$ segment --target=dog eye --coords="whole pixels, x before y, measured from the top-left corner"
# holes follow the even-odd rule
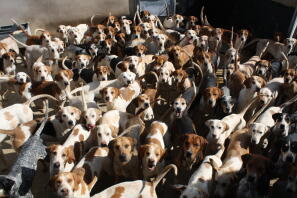
[[[146,152],[146,155],[150,155],[150,152]]]
[[[101,133],[98,133],[98,136],[101,137]]]
[[[96,117],[94,116],[96,115],[92,115],[92,118]]]
[[[184,101],[182,104],[183,105],[185,105]]]
[[[213,129],[216,127],[212,126],[210,127]]]
[[[257,131],[254,129],[251,131],[254,133]]]
[[[86,120],[88,117],[89,116],[85,116]]]
[[[74,115],[73,111],[72,113],[71,111],[71,115]]]
[[[218,129],[222,129],[221,125],[220,127],[219,125]]]

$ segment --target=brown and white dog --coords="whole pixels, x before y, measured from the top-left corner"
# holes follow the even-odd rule
[[[11,50],[6,53],[2,55],[3,61],[3,65],[4,73],[8,75],[15,75],[16,71],[16,59],[17,55],[15,51]]]
[[[122,179],[126,180],[127,179],[132,179],[134,180],[139,178],[139,172],[138,168],[139,164],[138,154],[136,146],[137,144],[137,140],[131,137],[117,137],[117,138],[113,140],[109,143],[109,147],[110,151],[109,154],[112,161],[112,165],[115,178],[117,182]]]
[[[51,178],[50,183],[53,190],[59,197],[63,198],[78,197],[85,198],[90,197],[90,193],[97,181],[97,177],[95,176],[89,184],[86,183],[84,179],[85,172],[84,168],[77,168],[70,172],[65,172],[57,174]]]
[[[158,176],[151,182],[140,180],[133,181],[120,183],[110,187],[99,193],[91,197],[94,198],[109,198],[111,194],[112,195],[118,196],[118,198],[132,197],[153,198],[157,198],[157,195],[155,190],[160,181],[162,180],[171,169],[174,169],[174,174],[177,175],[177,168],[175,165],[171,164],[167,166],[166,166]]]
[[[143,178],[147,181],[151,178],[157,176],[163,168],[164,167],[164,163],[162,159],[165,153],[165,145],[163,137],[167,131],[168,128],[166,124],[162,122],[158,121],[153,121],[150,127],[150,130],[145,140],[145,144],[140,146],[139,153],[139,159],[141,164],[142,170],[142,174]]]

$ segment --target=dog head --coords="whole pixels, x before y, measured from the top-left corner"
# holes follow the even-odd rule
[[[136,145],[137,143],[136,139],[135,139],[131,137],[127,137],[121,136],[123,137],[118,137],[110,142],[109,145],[111,155],[113,155],[113,160],[118,162],[123,165],[125,165],[129,163],[133,156],[137,155]]]
[[[262,77],[256,76],[252,76],[248,78],[244,81],[245,88],[250,89],[255,92],[260,90],[261,88],[265,87],[266,83],[266,82]]]
[[[183,22],[184,21],[184,17],[182,15],[176,14],[174,16],[174,20],[177,26],[177,27],[181,27],[180,26]]]
[[[128,35],[132,34],[131,33],[131,27],[132,21],[130,20],[124,19],[120,21],[122,22],[121,23],[123,32],[127,34]]]
[[[287,54],[291,53],[291,52],[295,46],[297,41],[295,38],[286,38],[284,41],[284,43],[287,48]]]
[[[276,132],[279,137],[285,137],[289,135],[291,122],[291,118],[289,114],[285,113],[277,113],[272,116],[273,120],[274,118],[275,123],[273,131]]]
[[[195,27],[196,23],[198,22],[198,18],[195,16],[190,16],[189,15],[188,20],[189,27]]]
[[[73,128],[80,119],[81,113],[81,112],[78,108],[71,106],[65,106],[67,107],[62,107],[58,112],[56,116],[57,119],[62,123],[69,129]]]
[[[94,128],[94,133],[95,133],[97,137],[97,141],[98,145],[103,147],[108,146],[109,142],[113,140],[115,136],[111,128],[106,124],[102,124],[98,125],[98,126]]]
[[[94,128],[95,128],[97,121],[102,117],[102,113],[99,109],[95,108],[88,108],[84,113],[83,111],[83,116],[85,123],[86,127],[90,130]]]
[[[265,77],[270,69],[271,65],[271,62],[266,60],[261,60],[257,62],[255,66],[256,66],[255,73],[257,75],[263,77]]]
[[[154,55],[153,58],[154,62],[153,63],[153,69],[156,71],[158,71],[165,63],[166,62],[168,61],[168,56],[166,55]]]
[[[24,83],[31,82],[30,76],[26,73],[24,72],[18,72],[17,74],[16,72],[15,79],[16,79],[18,83],[22,84]]]
[[[232,97],[232,96],[223,95],[221,98],[220,102],[222,109],[225,114],[231,114],[233,111],[234,104],[235,102],[233,98]]]
[[[202,161],[203,159],[203,153],[207,145],[208,141],[204,138],[201,136],[194,134],[186,134],[180,137],[180,144],[183,151],[183,156],[186,161],[188,165],[191,165],[197,161]]]
[[[97,45],[94,43],[90,44],[90,45],[87,50],[89,54],[90,54],[92,58],[96,57],[98,54],[99,49]]]
[[[252,123],[254,124],[250,124],[249,129],[249,131],[252,137],[251,138],[251,142],[256,145],[260,143],[260,141],[264,134],[268,132],[269,128],[269,127],[264,124],[260,123]]]
[[[284,74],[284,82],[287,83],[291,83],[295,78],[297,75],[297,73],[295,69],[287,69]]]
[[[136,76],[136,74],[132,72],[128,71],[126,72],[122,72],[118,77],[119,81],[124,85],[126,86],[134,83]]]
[[[132,33],[136,38],[140,39],[141,34],[143,30],[141,26],[139,25],[135,26],[132,28]]]
[[[15,64],[17,55],[15,51],[13,50],[9,50],[9,51],[2,55],[3,60],[10,64],[11,65]]]
[[[204,101],[209,107],[214,108],[219,100],[223,95],[224,94],[222,90],[220,88],[216,87],[210,87],[206,88],[203,92],[203,97]]]
[[[227,64],[233,64],[237,63],[235,62],[236,60],[239,61],[239,56],[236,50],[237,49],[231,48],[230,48],[226,51],[225,56],[226,65]],[[236,56],[237,53],[237,58]]]
[[[151,103],[149,96],[145,94],[143,94],[139,95],[136,99],[137,103],[137,108],[144,109],[148,109],[146,108],[150,107],[150,101]]]
[[[208,38],[209,39],[207,35],[202,35],[204,36],[200,36],[199,39],[198,45],[201,49],[206,50],[207,50],[209,46],[208,42]]]
[[[182,118],[183,114],[186,109],[187,105],[187,103],[185,99],[181,97],[177,97],[179,98],[176,98],[173,104],[173,107],[175,115],[178,118]]]
[[[110,87],[106,87],[100,91],[101,95],[105,102],[113,102],[118,96],[119,98],[120,92],[118,88]]]
[[[73,74],[72,70],[61,70],[55,75],[55,79],[58,84],[62,85],[63,88],[64,86],[64,88],[70,85],[70,84],[73,79],[74,74]]]
[[[294,164],[296,160],[297,150],[297,134],[293,133],[285,138],[282,143],[281,149],[280,160],[283,162],[291,163]]]
[[[61,47],[59,43],[58,42],[50,41],[51,42],[47,43],[47,47],[49,55],[49,58],[54,59],[56,60],[60,58],[61,51]]]
[[[175,46],[172,47],[170,51],[170,54],[172,54],[174,58],[178,58],[180,55],[181,57],[181,55],[183,51],[182,47],[180,46],[175,45]]]
[[[276,97],[277,92],[272,92],[269,88],[266,87],[262,88],[261,88],[259,92],[260,103],[261,101],[263,104],[267,104],[272,99]]]
[[[46,81],[50,80],[51,76],[51,74],[52,68],[49,66],[33,66],[34,78],[34,80],[39,81]]]
[[[192,30],[188,30],[185,32],[185,36],[190,44],[191,43],[193,43],[196,39],[197,41],[197,35],[196,31]]]
[[[209,141],[213,140],[217,142],[220,140],[223,140],[225,137],[224,133],[229,129],[229,126],[224,122],[220,120],[214,119],[210,119],[205,122],[205,125],[209,128],[209,132],[207,136],[207,140]]]
[[[104,81],[108,80],[108,76],[109,76],[111,72],[111,68],[107,66],[97,66],[95,69],[94,74],[94,78],[99,81]]]
[[[142,44],[138,44],[140,45],[136,45],[134,48],[135,54],[138,56],[146,55],[145,54],[147,50],[147,47]]]
[[[234,187],[233,185],[237,178],[235,173],[229,170],[226,170],[222,168],[221,168],[217,170],[216,169],[215,178],[215,184],[214,197],[218,198],[222,198],[227,197],[228,193],[230,193]]]
[[[143,21],[148,21],[151,15],[151,14],[148,10],[144,10],[140,12],[140,15],[141,19],[145,20]]]
[[[136,72],[137,67],[140,62],[142,61],[141,57],[135,56],[129,56],[125,58],[125,61],[129,62],[129,70],[133,72]]]
[[[188,76],[187,72],[186,71],[182,69],[177,69],[179,70],[175,70],[173,73],[173,76],[175,80],[179,83],[183,82],[183,80],[185,80]]]
[[[143,32],[146,34],[148,34],[151,29],[152,29],[152,25],[150,23],[146,22],[142,23],[140,25],[142,29],[142,33]]]
[[[50,183],[55,193],[60,197],[75,197],[75,192],[79,190],[80,186],[83,188],[81,185],[83,185],[84,181],[85,169],[83,168],[76,168],[71,172],[67,172],[59,173],[55,175],[51,178]]]
[[[258,183],[261,179],[262,178],[269,176],[269,173],[271,173],[273,168],[273,164],[271,160],[268,158],[261,155],[255,154],[247,154],[242,156],[242,160],[247,172],[246,175],[247,181],[251,183]]]
[[[91,56],[84,54],[80,54],[79,56],[78,54],[75,58],[76,64],[79,69],[82,69],[87,68],[88,64],[89,65],[91,58]]]
[[[150,171],[154,171],[158,164],[161,160],[164,155],[165,152],[163,148],[158,144],[152,144],[154,143],[150,144],[141,145],[139,151],[139,155],[140,159],[142,162],[143,169]]]
[[[52,170],[51,173],[56,174],[64,171],[66,163],[74,163],[76,159],[75,160],[74,150],[73,146],[65,147],[61,145],[53,144],[49,146],[48,145],[47,152],[49,153],[50,161],[50,170]]]
[[[170,71],[165,67],[161,67],[159,71],[159,81],[165,83],[169,83],[171,79],[172,74],[171,71]]]

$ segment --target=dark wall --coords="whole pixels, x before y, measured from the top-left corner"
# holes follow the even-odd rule
[[[181,0],[185,6],[181,8],[177,8],[177,12],[187,15],[194,15],[199,17],[201,8],[204,4],[205,8],[205,13],[207,16],[209,21],[213,26],[231,29],[233,25],[235,30],[243,28],[247,28],[251,30],[254,36],[259,37],[271,37],[275,31],[283,32],[286,36],[288,33],[288,29],[290,24],[291,18],[294,12],[294,8],[284,6],[278,3],[273,2],[270,0]]]

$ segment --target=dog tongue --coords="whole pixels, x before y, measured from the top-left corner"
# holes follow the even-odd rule
[[[180,112],[176,112],[176,117],[180,118],[181,117],[181,113]]]
[[[148,167],[149,170],[152,171],[155,169],[155,165],[151,164],[149,164]]]
[[[87,127],[89,129],[93,129],[95,127],[92,125],[88,124]]]

